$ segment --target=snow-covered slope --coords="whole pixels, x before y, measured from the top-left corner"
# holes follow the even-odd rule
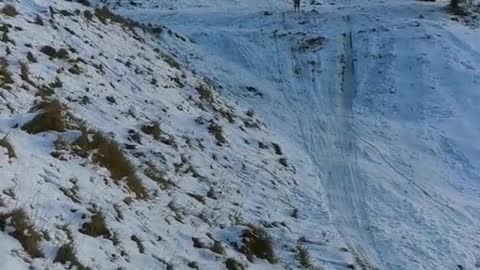
[[[132,5],[119,1],[110,1],[110,5],[123,14],[144,22],[163,24],[190,38],[195,44],[174,44],[170,47],[194,68],[224,84],[223,93],[241,105],[255,107],[258,113],[277,134],[296,148],[290,155],[309,158],[320,183],[318,200],[325,198],[328,219],[345,241],[358,269],[480,269],[480,170],[480,149],[476,143],[479,134],[480,46],[480,34],[473,14],[464,18],[449,14],[446,2],[390,1],[342,1],[305,3],[303,13],[293,14],[289,1],[200,1],[198,6],[189,1],[151,1]],[[345,269],[335,259],[314,249],[320,245],[312,243],[308,246],[316,251],[311,255],[326,269]]]
[[[293,267],[300,264],[294,257],[300,253],[308,259],[307,244],[311,253],[324,254],[342,268],[353,262],[353,257],[346,250],[347,246],[330,222],[320,183],[309,159],[302,157],[288,139],[271,132],[255,112],[255,106],[240,106],[221,97],[222,84],[175,58],[173,48],[194,46],[189,39],[164,28],[139,25],[99,9],[68,1],[22,0],[1,3],[1,60],[0,168],[1,172],[0,259],[2,269],[244,269],[273,269]]]
[[[191,0],[99,1],[23,0],[0,3],[0,51],[5,52],[0,59],[0,138],[1,201],[0,208],[0,260],[2,269],[345,269],[480,269],[480,148],[474,143],[480,133],[478,104],[480,85],[480,34],[473,15],[462,18],[448,14],[444,2],[342,0],[333,2],[313,1],[303,4],[304,13],[293,14],[289,0]],[[94,4],[107,4],[111,9],[144,25],[121,18],[105,9],[94,9]]]

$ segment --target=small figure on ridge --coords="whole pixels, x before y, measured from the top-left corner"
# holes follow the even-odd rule
[[[293,0],[294,2],[294,8],[295,12],[300,12],[300,0]]]

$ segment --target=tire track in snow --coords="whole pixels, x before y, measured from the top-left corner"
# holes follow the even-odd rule
[[[341,105],[336,119],[338,124],[341,145],[341,149],[337,154],[343,156],[343,164],[338,176],[334,179],[329,179],[329,186],[327,189],[331,204],[340,205],[336,212],[337,217],[340,221],[339,230],[343,233],[349,235],[346,240],[353,255],[356,264],[362,269],[379,269],[376,267],[381,265],[381,261],[378,257],[374,239],[369,229],[369,220],[367,211],[368,207],[364,199],[367,192],[366,182],[368,179],[361,175],[358,163],[357,150],[352,122],[354,121],[352,112],[354,99],[356,90],[355,69],[354,60],[353,37],[350,24],[350,16],[344,18],[346,25],[347,32],[343,34],[343,47],[341,85]],[[338,194],[332,196],[331,190],[335,190]]]
[[[392,163],[388,159],[374,144],[363,138],[354,133],[354,136],[361,141],[366,144],[377,153],[381,160],[397,174],[419,190],[432,201],[458,215],[462,215],[462,217],[466,218],[464,215],[446,203],[442,202],[434,197],[434,196],[423,187],[414,180],[407,176]]]
[[[375,265],[380,265],[373,237],[368,230],[368,215],[366,211],[367,207],[364,197],[366,193],[366,180],[360,175],[357,158],[352,126],[352,110],[356,86],[353,56],[353,38],[350,31],[342,39],[343,43],[341,79],[340,88],[335,84],[325,82],[321,68],[321,57],[319,53],[308,54],[297,53],[295,49],[291,49],[290,62],[292,67],[299,67],[298,74],[291,74],[290,82],[294,88],[303,88],[301,92],[291,89],[282,84],[280,88],[285,101],[292,107],[298,107],[297,114],[297,123],[305,149],[317,166],[318,170],[327,167],[329,172],[326,182],[326,190],[329,203],[331,217],[340,233],[345,239],[354,257],[355,264],[363,270],[378,269]],[[305,108],[301,106],[307,107],[308,111],[314,111],[317,106],[330,113],[320,115],[313,113],[305,113]],[[317,75],[315,64],[310,68],[309,63],[313,60],[320,67],[320,71]],[[275,48],[277,57],[280,57],[278,41],[276,40]],[[282,69],[277,58],[279,77],[283,77]],[[281,24],[286,32],[286,21],[284,17]],[[306,103],[291,102],[292,97],[295,100],[302,100]]]
[[[274,35],[275,62],[278,70],[278,87],[284,101],[295,115],[296,126],[299,130],[303,146],[320,172],[325,166],[325,157],[334,159],[326,166],[331,171],[337,172],[343,180],[338,183],[338,179],[333,179],[330,172],[328,182],[333,184],[333,187],[328,185],[326,189],[328,193],[326,196],[330,206],[329,213],[336,226],[341,235],[349,235],[349,239],[344,239],[352,253],[355,263],[363,270],[376,269],[369,263],[363,250],[359,245],[365,239],[358,239],[352,243],[352,238],[356,234],[357,228],[347,232],[343,227],[347,224],[348,228],[359,227],[358,220],[365,220],[366,214],[362,213],[363,218],[358,217],[358,209],[365,209],[362,201],[362,206],[358,207],[359,203],[352,199],[351,194],[359,193],[352,184],[352,178],[351,156],[346,154],[342,151],[352,148],[349,140],[343,138],[350,130],[350,125],[346,124],[346,116],[343,112],[339,112],[338,108],[349,107],[347,115],[350,115],[353,99],[353,95],[340,95],[350,97],[345,99],[339,100],[339,89],[333,85],[327,84],[322,80],[322,74],[318,75],[315,66],[309,69],[309,62],[314,58],[312,54],[297,53],[295,47],[291,48],[288,55],[289,65],[281,65],[280,61],[283,57],[281,50],[281,45],[278,37]],[[321,117],[316,113],[310,113],[318,107],[330,111]],[[286,18],[283,12],[281,22],[283,31],[287,31]],[[322,57],[316,53],[315,62],[321,66]],[[295,69],[299,72],[290,72],[286,70],[285,66]],[[334,136],[328,136],[328,129],[334,130]],[[351,74],[349,78],[353,80],[353,69],[348,69]],[[339,221],[340,217],[348,217],[348,221],[343,220]],[[341,142],[340,148],[335,144],[336,140]],[[340,206],[338,209],[334,209],[331,205]],[[340,140],[335,134],[341,136]],[[362,198],[360,194],[356,199]],[[348,89],[353,89],[353,84]],[[348,58],[353,61],[352,57]]]

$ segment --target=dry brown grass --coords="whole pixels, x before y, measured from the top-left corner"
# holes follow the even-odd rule
[[[158,184],[162,190],[167,190],[173,188],[171,187],[176,187],[176,184],[169,179],[166,178],[162,172],[157,169],[154,165],[149,162],[147,164],[148,167],[144,170],[145,175]]]
[[[29,75],[29,68],[27,64],[23,62],[21,62],[20,65],[20,75],[21,79],[27,82],[30,82]]]
[[[214,122],[212,121],[208,128],[210,134],[212,134],[216,140],[218,145],[220,146],[226,143],[228,143],[227,142],[224,136],[222,127]]]
[[[274,150],[276,155],[283,155],[283,152],[279,144],[275,143],[272,143]]]
[[[144,124],[141,128],[141,129],[145,134],[150,135],[154,138],[154,139],[159,140],[162,133],[159,122],[153,122],[149,124]]]
[[[16,42],[9,37],[8,32],[9,34],[9,29],[7,26],[3,25],[4,26],[0,26],[0,31],[2,31],[3,32],[1,36],[0,41],[6,44],[9,43],[13,44],[11,45],[16,45]],[[9,47],[8,46],[5,50],[7,51],[5,52],[7,55],[11,54],[11,51]]]
[[[50,131],[56,131],[61,132],[65,131],[66,124],[64,120],[64,114],[63,109],[59,101],[55,100],[53,101],[46,101],[41,103],[33,108],[34,110],[39,112],[31,121],[27,123],[22,126],[22,130],[23,130],[31,134],[36,134],[41,132]]]
[[[298,243],[293,250],[294,254],[295,252],[295,257],[299,263],[303,268],[303,269],[310,270],[323,270],[324,268],[318,265],[314,265],[310,252],[306,246],[301,243]]]
[[[6,4],[1,10],[0,12],[5,15],[11,17],[16,17],[19,13],[14,5],[10,4]]]
[[[78,203],[82,202],[81,201],[79,195],[80,191],[78,186],[77,183],[78,180],[74,178],[73,178],[68,181],[73,185],[70,188],[62,187],[60,189],[66,197],[70,198],[73,202]]]
[[[42,26],[44,26],[44,23],[42,17],[40,15],[36,15],[34,22],[36,24]]]
[[[57,262],[61,263],[65,265],[69,265],[69,269],[76,268],[74,269],[81,270],[86,270],[90,269],[90,268],[83,266],[78,259],[76,255],[76,251],[75,248],[72,243],[66,243],[59,248],[53,262]]]
[[[9,70],[9,65],[7,59],[4,57],[0,57],[0,87],[10,90],[10,84],[13,84],[14,82],[11,72]]]
[[[211,251],[217,254],[224,255],[226,254],[225,248],[224,247],[220,241],[218,241],[214,240],[214,243],[210,248]]]
[[[24,62],[20,62],[20,78],[24,81],[32,85],[33,86],[35,86],[34,82],[30,79],[30,73],[28,64]]]
[[[196,89],[199,95],[200,100],[201,100],[208,103],[212,103],[214,100],[213,94],[211,90],[206,85],[202,84],[200,84]]]
[[[45,100],[55,94],[55,91],[53,89],[46,85],[41,85],[43,86],[38,87],[38,93],[37,91],[36,96],[38,96],[42,97],[43,100]]]
[[[8,134],[1,139],[0,140],[0,147],[3,147],[7,149],[7,153],[10,159],[12,158],[16,158],[16,154],[15,150],[13,146],[8,138]]]
[[[37,59],[36,58],[33,54],[34,53],[28,52],[26,57],[29,62],[33,63],[37,63]]]
[[[79,231],[84,234],[94,237],[98,237],[101,236],[107,239],[111,239],[112,234],[111,233],[108,229],[106,223],[105,218],[103,213],[99,211],[94,211],[93,215],[91,217],[90,221],[86,223],[84,223]]]
[[[61,88],[63,87],[63,83],[59,77],[55,77],[55,80],[49,83],[48,86],[48,87],[53,88]]]
[[[9,231],[9,235],[15,238],[19,241],[26,253],[27,253],[33,258],[43,257],[44,256],[40,249],[40,243],[42,239],[40,233],[35,230],[35,229],[28,219],[26,214],[23,209],[15,209],[8,213],[0,215],[0,230],[5,231],[7,226],[13,228],[13,231]]]
[[[305,269],[309,269],[313,266],[310,253],[309,252],[307,248],[303,245],[300,245],[300,244],[296,246],[295,251],[296,252],[295,256],[297,260]]]
[[[243,265],[239,262],[233,258],[228,258],[225,262],[226,269],[229,270],[245,270],[245,266]]]
[[[103,24],[107,24],[108,22],[109,21],[120,24],[122,26],[127,29],[131,31],[135,34],[134,28],[136,27],[140,27],[140,25],[136,22],[116,14],[115,14],[108,9],[108,7],[104,6],[95,9],[95,15]]]
[[[131,238],[132,241],[136,243],[140,253],[143,254],[145,253],[145,248],[142,242],[136,235],[132,235]]]
[[[44,46],[39,50],[43,53],[52,58],[60,59],[64,59],[62,60],[68,59],[70,54],[69,54],[68,50],[64,49],[65,48],[58,49],[58,50],[50,46],[46,45],[47,46]]]
[[[164,61],[170,66],[173,68],[180,70],[181,69],[181,65],[177,62],[175,58],[170,55],[163,53],[161,53],[161,56]]]
[[[94,157],[94,161],[98,163],[101,166],[106,168],[111,173],[111,178],[117,181],[124,181],[132,192],[136,194],[138,198],[144,199],[148,198],[147,192],[136,173],[136,169],[132,162],[127,157],[118,143],[102,134],[101,132],[92,132],[84,128],[80,137],[75,143],[78,146],[84,151],[96,150]],[[93,135],[91,140],[89,138],[89,134]]]
[[[242,241],[243,245],[241,246],[240,251],[245,254],[251,262],[255,257],[265,259],[271,263],[276,263],[277,259],[276,258],[271,239],[267,232],[262,228],[249,225],[248,228],[243,231],[242,237]]]

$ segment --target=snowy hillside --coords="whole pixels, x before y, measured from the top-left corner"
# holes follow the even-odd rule
[[[359,269],[480,269],[480,263],[480,173],[480,149],[476,143],[479,136],[480,45],[477,6],[472,6],[472,13],[450,12],[446,2],[388,1],[318,1],[303,3],[304,13],[293,14],[290,1],[200,1],[198,6],[188,1],[147,1],[133,5],[120,1],[111,1],[110,6],[123,14],[144,22],[163,24],[190,38],[195,44],[176,44],[171,47],[194,68],[224,84],[224,95],[244,106],[253,106],[276,134],[296,147],[295,156],[309,157],[320,182],[319,190],[326,204],[328,222],[338,231],[354,258],[353,267]],[[314,259],[326,269],[346,269],[332,254],[316,250],[318,243],[309,243]],[[249,89],[259,93],[252,95]]]
[[[288,0],[187,0],[101,1],[21,0],[0,2],[0,119],[0,190],[0,269],[363,269],[480,269],[480,148],[475,142],[479,136],[480,36],[476,5],[463,17],[448,11],[446,2],[384,1],[311,1],[302,4],[303,12],[295,15]]]
[[[294,263],[296,253],[308,258],[303,242],[311,241],[332,243],[317,249],[334,254],[345,265],[352,260],[351,255],[340,251],[344,244],[336,231],[327,221],[327,213],[322,203],[319,183],[308,162],[289,155],[296,150],[272,133],[250,106],[241,107],[222,98],[219,92],[221,85],[178,61],[168,48],[172,44],[187,46],[192,43],[187,38],[163,28],[142,26],[112,14],[106,9],[97,9],[66,1],[29,0],[1,4],[2,43],[1,74],[1,178],[0,253],[1,269],[226,269],[242,269],[248,265],[253,269],[274,269]]]

